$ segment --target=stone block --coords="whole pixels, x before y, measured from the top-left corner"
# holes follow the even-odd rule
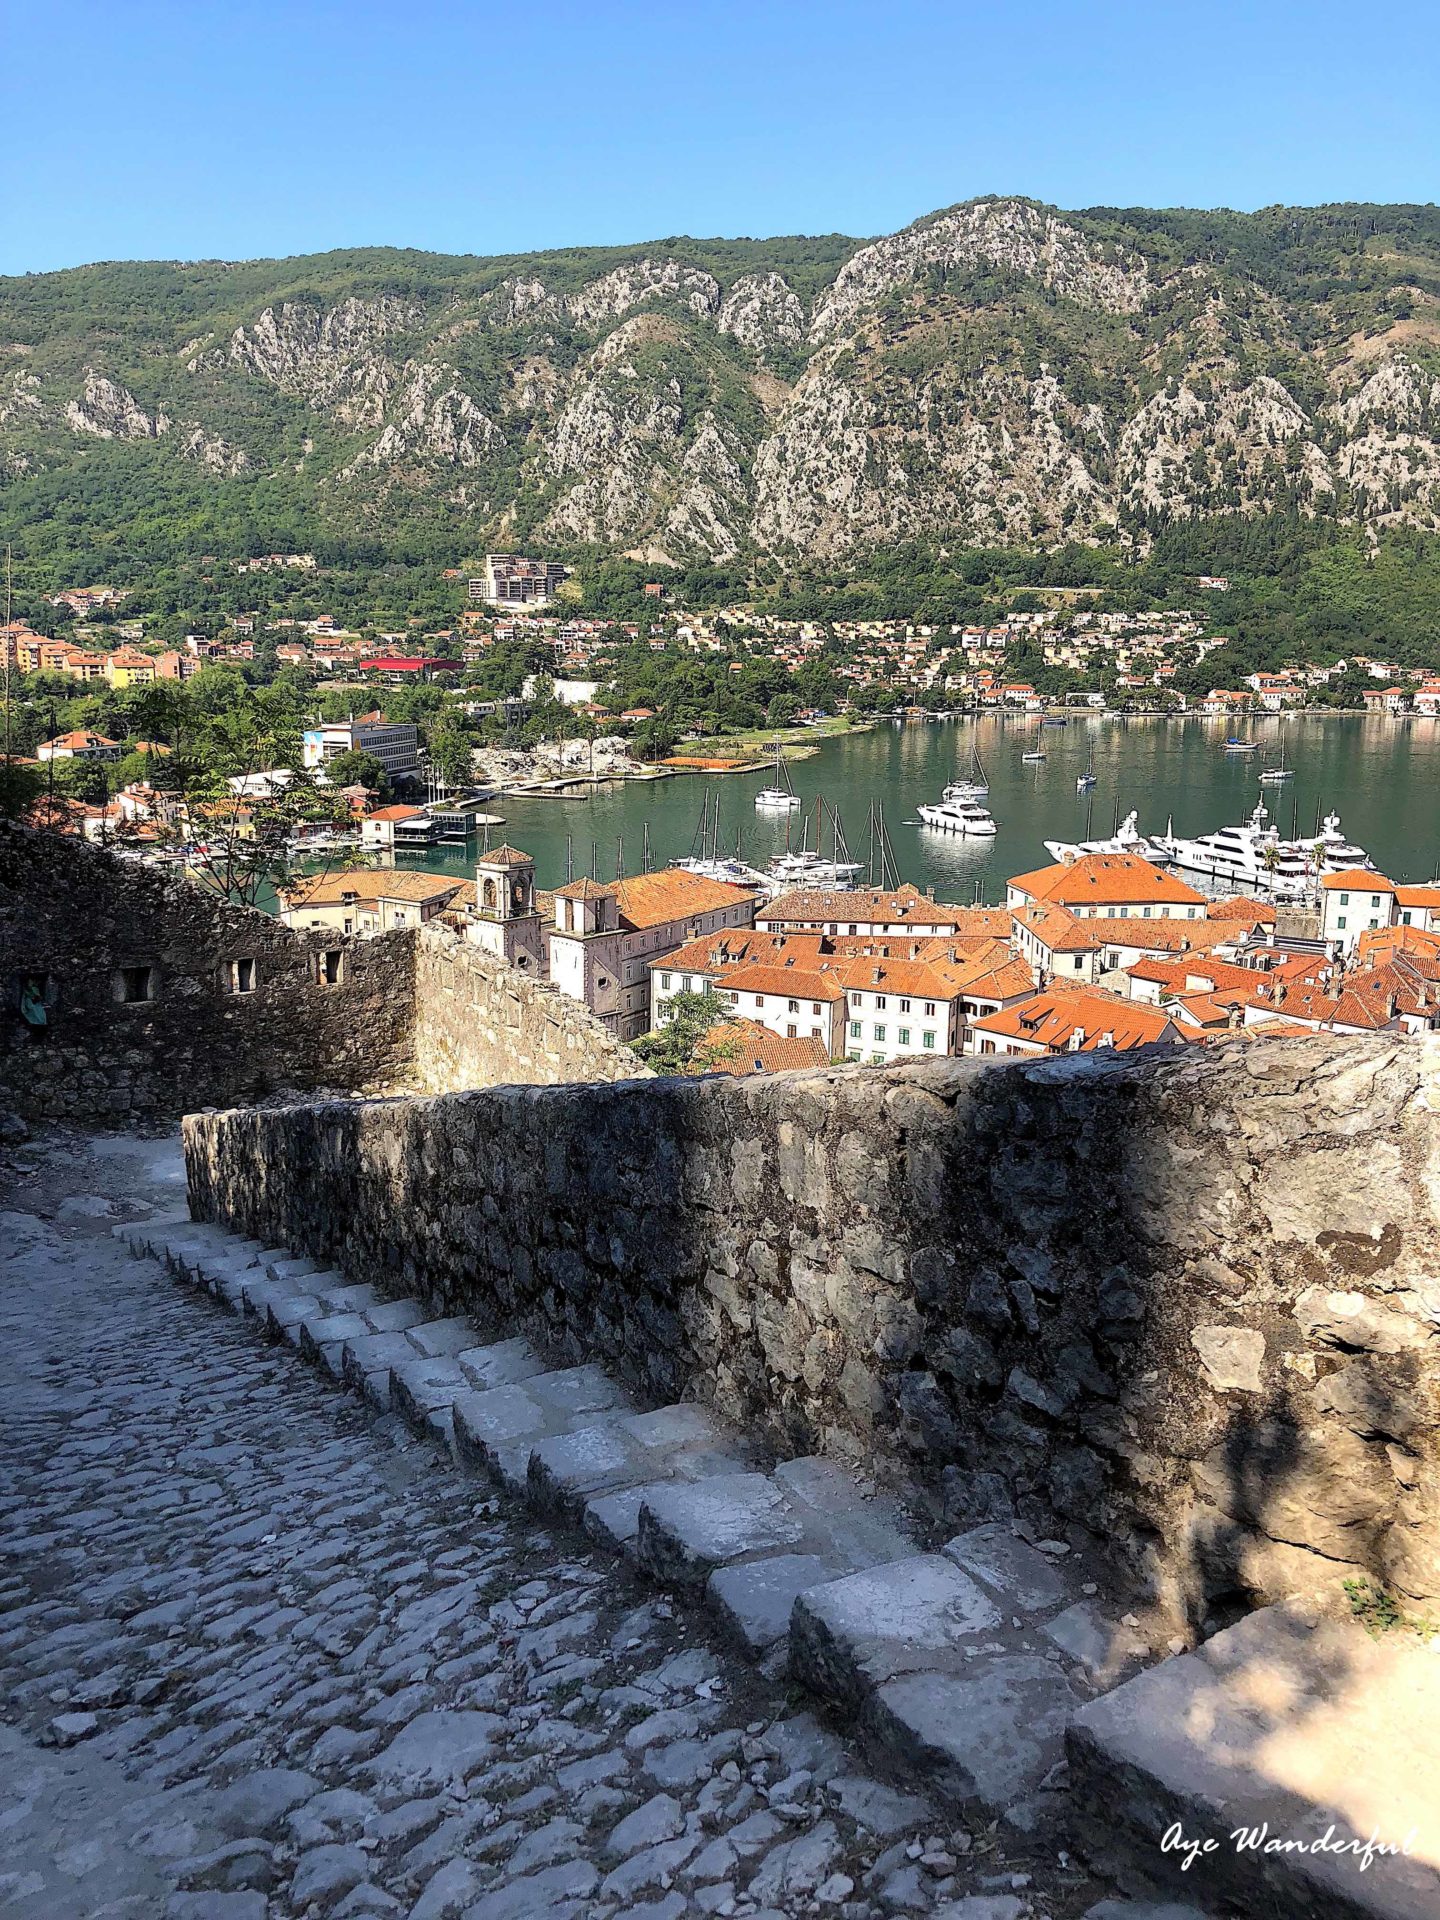
[[[418,1431],[434,1430],[433,1414],[445,1416],[440,1423],[449,1434],[449,1411],[455,1396],[468,1391],[468,1384],[453,1360],[413,1358],[390,1369],[390,1392],[392,1408]]]
[[[632,1410],[632,1403],[617,1382],[597,1365],[583,1365],[532,1376],[527,1382],[527,1391],[553,1415],[560,1418],[615,1409],[627,1412]]]
[[[1398,1631],[1373,1640],[1351,1621],[1326,1620],[1290,1606],[1261,1609],[1188,1654],[1164,1661],[1086,1705],[1072,1720],[1067,1741],[1080,1842],[1088,1853],[1164,1892],[1205,1898],[1271,1920],[1311,1920],[1322,1914],[1352,1920],[1434,1920],[1440,1899],[1440,1659],[1420,1638]],[[1172,1827],[1200,1851],[1182,1877],[1186,1852],[1160,1844]],[[1368,1842],[1413,1851],[1366,1855]],[[1262,1836],[1255,1847],[1236,1843],[1240,1831]]]
[[[466,1315],[441,1319],[426,1319],[406,1327],[406,1337],[417,1352],[426,1357],[456,1357],[475,1348],[476,1331],[473,1323]]]
[[[399,1332],[420,1324],[424,1321],[429,1310],[414,1298],[377,1302],[359,1309],[366,1325],[372,1333]]]
[[[527,1474],[532,1442],[544,1437],[549,1427],[548,1414],[519,1384],[495,1387],[485,1391],[464,1390],[456,1394],[452,1403],[456,1449],[461,1459],[501,1478],[501,1452],[511,1455],[518,1449],[523,1451],[522,1473]]]
[[[267,1259],[264,1264],[267,1278],[276,1283],[292,1283],[321,1271],[320,1263],[306,1256],[298,1256],[287,1253],[281,1257]]]
[[[542,1510],[577,1519],[591,1497],[657,1478],[651,1454],[615,1423],[586,1426],[537,1440],[528,1460],[527,1487],[531,1502]]]
[[[271,1337],[298,1346],[302,1322],[320,1317],[319,1303],[313,1295],[289,1292],[278,1284],[267,1298],[265,1310],[266,1327]]]
[[[608,1549],[633,1559],[638,1538],[640,1509],[662,1482],[648,1484],[598,1496],[586,1502],[581,1525],[586,1535]]]
[[[1080,1695],[1056,1663],[1034,1653],[980,1653],[963,1672],[914,1672],[880,1686],[865,1707],[865,1723],[904,1768],[917,1772],[936,1797],[962,1805],[978,1800],[989,1813],[999,1813],[1035,1789],[1063,1756],[1065,1728],[1080,1703]]]
[[[935,1555],[916,1556],[864,1570],[811,1589],[797,1597],[791,1628],[791,1670],[817,1694],[849,1711],[858,1710],[877,1687],[914,1672],[961,1671],[981,1644],[979,1637],[1001,1624],[996,1607],[973,1580],[949,1559]]]
[[[315,1315],[303,1321],[299,1330],[299,1345],[301,1353],[313,1363],[318,1363],[322,1346],[331,1343],[341,1343],[364,1332],[366,1322],[356,1313],[327,1313],[318,1302]]]
[[[640,1510],[636,1557],[642,1569],[659,1582],[699,1594],[714,1569],[747,1556],[775,1553],[798,1545],[806,1529],[781,1489],[763,1474],[740,1473],[691,1484],[675,1483],[654,1488]]]
[[[348,1385],[360,1391],[369,1375],[407,1364],[415,1359],[415,1350],[408,1342],[404,1333],[370,1333],[362,1331],[344,1341],[343,1377]]]
[[[813,1554],[783,1554],[718,1568],[707,1581],[707,1598],[729,1635],[748,1651],[758,1655],[783,1639],[788,1632],[794,1603],[800,1593],[829,1579],[835,1570]]]
[[[1001,1524],[992,1524],[969,1530],[946,1543],[941,1552],[979,1580],[1011,1610],[1022,1613],[1044,1611],[1060,1604],[1069,1596],[1068,1583],[1054,1563]]]
[[[317,1280],[314,1289],[327,1311],[334,1312],[351,1311],[360,1312],[378,1301],[379,1295],[374,1287],[366,1283],[347,1282],[337,1273],[328,1273]]]
[[[478,1392],[518,1383],[548,1371],[546,1365],[524,1338],[512,1338],[495,1344],[469,1347],[454,1356],[469,1386]]]

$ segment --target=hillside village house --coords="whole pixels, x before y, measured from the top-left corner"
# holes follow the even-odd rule
[[[702,935],[752,925],[756,900],[754,892],[672,868],[606,884],[583,878],[554,892],[555,922],[549,936],[549,977],[560,990],[581,1001],[622,1040],[634,1039],[650,1029],[650,960]]]
[[[40,762],[80,759],[94,761],[119,761],[124,751],[121,743],[81,728],[38,744],[35,755]]]

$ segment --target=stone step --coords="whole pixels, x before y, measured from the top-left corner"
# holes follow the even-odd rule
[[[1172,1895],[1202,1892],[1208,1901],[1269,1920],[1432,1920],[1440,1911],[1440,1667],[1433,1644],[1402,1628],[1371,1639],[1354,1620],[1329,1619],[1289,1603],[1259,1610],[1189,1653],[1164,1661],[1086,1705],[1075,1716],[1066,1737],[1078,1840],[1084,1852],[1127,1879]],[[1194,1852],[1161,1843],[1172,1829]],[[1241,1832],[1261,1836],[1253,1847],[1236,1842]]]
[[[484,1389],[468,1388],[453,1400],[453,1430],[457,1457],[484,1470],[513,1493],[528,1495],[531,1452],[540,1442],[585,1427],[592,1429],[638,1411],[623,1390],[598,1367],[585,1365],[567,1369],[538,1372]],[[484,1365],[471,1360],[469,1374],[484,1373]],[[409,1376],[411,1367],[399,1372]]]
[[[897,1506],[833,1461],[809,1457],[781,1464],[772,1474],[745,1472],[720,1475],[688,1485],[675,1481],[654,1488],[640,1504],[635,1552],[640,1569],[661,1583],[708,1599],[734,1638],[760,1654],[786,1637],[795,1596],[841,1574],[907,1555],[913,1546]]]
[[[899,1558],[806,1590],[796,1597],[790,1631],[790,1659],[793,1676],[860,1725],[894,1762],[924,1771],[938,1794],[962,1806],[977,1802],[990,1812],[1011,1808],[1038,1792],[1062,1760],[1066,1727],[1097,1686],[1111,1683],[1129,1661],[1150,1651],[1134,1634],[1110,1624],[1081,1590],[1083,1570],[1039,1551],[1005,1527],[993,1524],[956,1537],[939,1552]]]

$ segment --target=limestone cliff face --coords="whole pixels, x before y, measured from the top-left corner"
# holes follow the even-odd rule
[[[72,431],[109,439],[150,439],[166,432],[170,423],[162,411],[154,415],[146,413],[132,393],[114,380],[88,369],[81,394],[65,405],[65,421]]]
[[[106,310],[89,347],[82,326],[40,326],[22,306],[11,321],[0,284],[0,355],[25,356],[0,384],[0,460],[10,474],[69,469],[86,441],[92,458],[125,459],[127,444],[156,441],[219,486],[278,476],[295,511],[333,527],[375,529],[461,509],[482,537],[527,533],[684,559],[760,551],[828,557],[907,537],[1050,545],[1072,538],[1145,540],[1166,519],[1286,510],[1360,526],[1440,526],[1440,220],[1389,253],[1361,243],[1336,209],[1305,216],[1318,235],[1307,255],[1290,222],[1226,215],[1239,240],[1178,215],[1067,214],[1015,198],[962,204],[871,242],[749,242],[701,242],[490,263],[405,255],[286,264],[283,296],[186,295],[172,342],[159,321],[128,356]]]

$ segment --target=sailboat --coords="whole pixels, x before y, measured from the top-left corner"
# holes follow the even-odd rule
[[[790,825],[786,825],[786,849],[770,861],[767,872],[771,883],[784,887],[805,887],[818,890],[848,887],[862,870],[862,863],[850,857],[838,811],[820,796],[816,798],[816,847],[809,846],[809,821],[804,822],[799,849],[790,848]],[[827,812],[831,836],[831,854],[827,858],[822,849]]]
[[[972,761],[969,775],[944,786],[942,797],[945,802],[978,802],[986,800],[989,793],[988,780],[976,747],[972,747]]]
[[[702,816],[693,839],[690,856],[670,862],[674,868],[715,880],[746,886],[763,885],[766,877],[742,858],[741,835],[738,830],[734,855],[722,854],[719,842],[720,793],[707,790],[702,805]],[[646,830],[646,871],[649,871],[648,824]]]
[[[758,810],[791,812],[799,808],[801,802],[793,789],[784,759],[781,741],[775,741],[775,766],[776,772],[774,784],[761,789],[755,796],[755,805]]]
[[[1093,750],[1093,745],[1090,751],[1086,769],[1076,780],[1076,792],[1089,792],[1097,785],[1097,777],[1094,769]]]
[[[1263,766],[1258,775],[1258,782],[1263,785],[1279,785],[1293,778],[1295,770],[1285,764],[1283,741],[1282,741],[1279,761],[1275,764]]]

